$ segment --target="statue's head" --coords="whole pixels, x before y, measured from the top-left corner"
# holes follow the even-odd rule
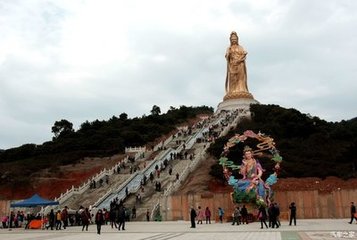
[[[237,33],[234,31],[233,31],[230,36],[230,39],[231,45],[238,44],[238,40],[239,40]]]
[[[244,145],[243,153],[250,152],[252,152],[252,148],[246,145],[245,147]]]
[[[253,153],[252,149],[248,146],[245,146],[243,151],[244,155],[244,158],[247,159],[251,159],[253,157]]]

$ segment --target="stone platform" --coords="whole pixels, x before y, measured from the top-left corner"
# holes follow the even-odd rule
[[[108,225],[103,226],[101,235],[96,234],[96,225],[89,225],[89,232],[82,232],[80,227],[69,227],[65,230],[34,230],[14,229],[10,231],[7,229],[0,229],[0,239],[13,240],[21,240],[25,239],[36,240],[56,239],[57,240],[70,240],[87,239],[85,240],[100,239],[115,240],[119,239],[124,240],[128,239],[133,240],[167,240],[171,239],[178,240],[228,240],[233,239],[282,240],[318,240],[323,239],[327,240],[340,239],[357,239],[357,223],[348,224],[349,219],[315,219],[301,220],[297,219],[297,226],[289,226],[287,221],[281,221],[281,227],[277,229],[260,229],[260,223],[256,222],[246,225],[232,226],[230,222],[223,223],[201,224],[194,228],[190,228],[190,223],[185,221],[171,222],[126,222],[126,231],[120,231],[113,229]]]
[[[244,109],[249,110],[251,104],[259,104],[259,102],[254,99],[246,98],[242,98],[238,99],[231,99],[225,100],[218,104],[217,110],[217,114],[218,113],[224,110],[227,111],[229,111],[239,109]]]

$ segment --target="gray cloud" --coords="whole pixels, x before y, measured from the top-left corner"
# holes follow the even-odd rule
[[[258,2],[225,0],[218,3],[214,1],[189,1],[169,2],[157,0],[149,3],[139,0],[127,2],[109,0],[105,2],[44,0],[14,1],[7,0],[0,3],[0,107],[0,148],[8,148],[30,142],[39,143],[52,139],[51,127],[56,120],[67,119],[77,127],[86,120],[104,119],[125,112],[131,117],[148,114],[155,103],[165,112],[170,106],[191,105],[206,105],[216,107],[223,97],[226,65],[224,54],[229,44],[229,33],[234,30],[238,32],[241,44],[248,52],[247,64],[249,89],[258,101],[269,104],[278,104],[284,107],[293,108],[330,121],[349,119],[357,116],[355,94],[357,87],[355,62],[357,62],[357,19],[356,14],[357,2],[336,0],[316,1],[299,0]]]

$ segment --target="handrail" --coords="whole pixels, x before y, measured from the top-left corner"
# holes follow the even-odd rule
[[[100,171],[100,172],[95,174],[94,177],[92,176],[80,186],[76,188],[72,186],[71,190],[66,189],[68,190],[64,193],[61,193],[59,197],[54,199],[57,201],[61,204],[62,204],[71,197],[75,194],[81,194],[89,188],[90,186],[91,181],[97,181],[99,180],[106,175],[111,175],[114,173],[114,169],[116,169],[123,161],[124,163],[128,162],[128,156],[124,157],[126,158],[119,160],[118,163],[108,170],[105,168]],[[135,157],[140,156],[141,152],[140,151],[140,155],[138,152],[135,156]]]
[[[154,217],[155,212],[156,212],[158,207],[160,206],[160,198],[158,201],[154,206],[151,212],[150,219],[153,219]]]
[[[198,153],[190,164],[186,166],[180,175],[179,180],[176,181],[170,184],[166,190],[164,192],[164,196],[168,196],[179,188],[182,182],[188,177],[189,173],[193,171],[198,165],[198,164],[201,160],[205,158],[205,154],[211,143],[209,143]],[[238,112],[234,112],[229,115],[229,117],[234,120],[232,120],[221,132],[219,136],[223,136],[226,135],[231,127],[235,127],[245,116],[239,115]],[[219,122],[221,118],[219,118],[214,121],[211,125]],[[202,127],[200,131],[198,132],[202,132],[205,127]]]
[[[108,197],[115,192],[118,194],[129,184],[129,182],[133,180],[133,179],[140,173],[136,172],[135,173],[131,175],[128,179],[119,186],[116,190],[112,189],[111,189],[108,191],[93,204],[93,206],[97,207],[98,206]]]
[[[133,175],[117,188],[116,192],[117,192],[118,195],[124,188],[130,184],[130,182],[134,180],[139,174],[141,175],[145,175],[150,174],[148,171],[153,165],[163,160],[161,159],[166,156],[170,151],[173,151],[172,147],[164,151],[159,153],[154,159],[154,160],[149,163],[145,168],[138,172],[137,172]],[[108,198],[113,192],[113,190],[110,194],[109,191],[107,193],[95,202],[96,203],[92,205],[94,206],[98,206]],[[131,192],[136,192],[140,189],[140,185],[136,185],[132,190],[131,188]],[[137,154],[136,157],[138,157],[142,154]],[[121,200],[123,199],[118,199]]]

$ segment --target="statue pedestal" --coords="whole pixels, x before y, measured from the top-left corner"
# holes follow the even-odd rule
[[[241,98],[239,99],[232,99],[224,100],[223,102],[219,103],[217,109],[216,113],[218,113],[222,111],[229,111],[239,109],[246,110],[250,110],[250,105],[253,104],[259,104],[259,102],[254,99],[246,98]]]

